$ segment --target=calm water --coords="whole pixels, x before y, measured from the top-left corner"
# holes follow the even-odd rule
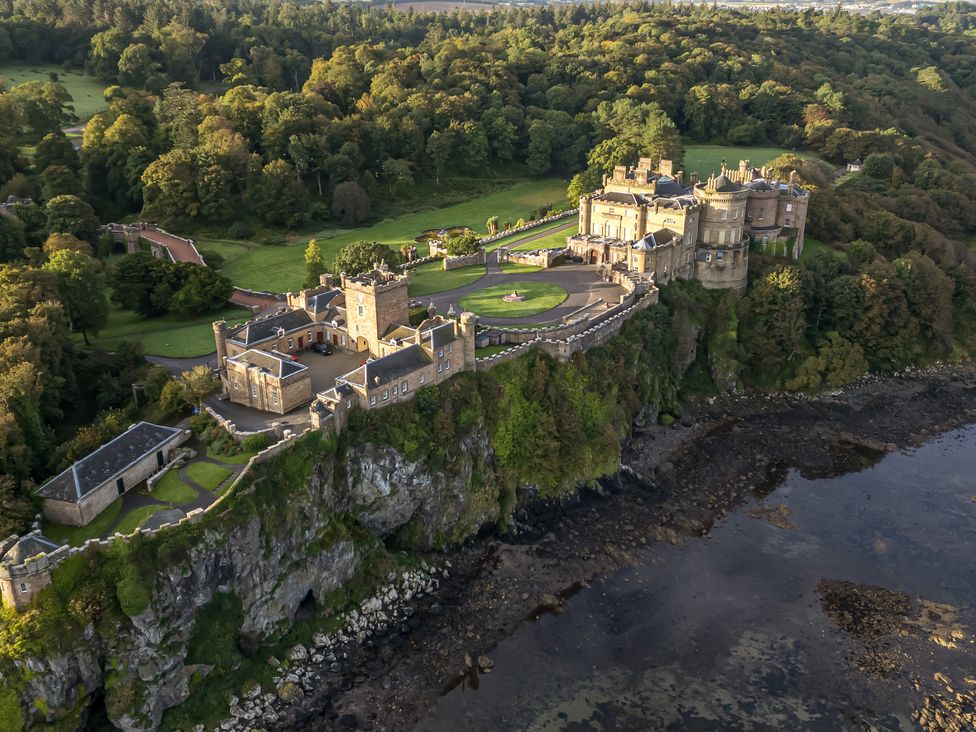
[[[567,602],[562,613],[528,624],[489,654],[496,663],[492,674],[482,675],[477,689],[459,688],[443,697],[420,728],[426,730],[565,730],[724,729],[887,730],[917,729],[911,715],[929,694],[947,691],[935,672],[945,673],[959,692],[965,676],[976,676],[973,635],[976,624],[976,427],[946,434],[915,451],[892,454],[866,470],[830,479],[807,480],[794,472],[768,496],[733,513],[706,538],[675,547],[656,548],[645,564],[598,580]],[[878,588],[851,599],[847,583],[861,583]]]

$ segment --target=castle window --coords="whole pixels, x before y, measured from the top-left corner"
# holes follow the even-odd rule
[[[389,396],[389,392],[388,390],[384,390],[383,393],[383,399],[384,401],[388,400]]]
[[[758,211],[758,217],[756,217],[760,220],[764,220],[764,214],[765,213],[764,209],[760,208]]]
[[[705,261],[708,262],[712,261],[711,260],[711,253],[706,253],[705,257]]]
[[[720,251],[719,251],[717,252],[716,253],[716,260],[720,261],[724,259],[724,252]]]
[[[274,406],[278,406],[278,394],[277,390],[271,390],[271,397],[272,405]]]
[[[408,383],[405,379],[401,385],[401,393],[406,394],[408,390]]]
[[[364,305],[360,304],[357,308],[358,314],[361,317],[365,315],[365,310]]]
[[[792,212],[793,208],[793,203],[792,205],[791,203],[786,205],[786,211],[788,212]]]
[[[292,338],[288,338],[287,343],[287,348],[291,351],[294,347],[293,340]]]
[[[236,374],[233,378],[233,387],[235,390],[239,390],[240,386],[239,385],[239,380]]]
[[[27,587],[25,583],[21,583],[20,585],[20,589],[21,593],[26,593],[27,591]]]
[[[258,397],[257,396],[257,385],[255,384],[251,384],[250,390],[251,392],[251,396],[254,398]]]
[[[425,381],[425,375],[422,373],[419,378],[419,383],[423,384]]]
[[[312,331],[308,331],[307,334],[307,343],[311,343],[313,338],[313,334]]]
[[[442,362],[439,361],[437,366],[437,370],[439,374],[443,369],[443,365]]]
[[[725,221],[728,217],[728,211],[723,209],[722,211],[721,209],[721,216],[720,218]]]
[[[451,362],[449,357],[447,360],[446,358],[446,364],[445,366],[446,370],[450,370],[451,366]]]
[[[452,353],[453,344],[449,344],[447,347],[447,353]]]
[[[439,349],[438,352],[438,358],[442,358],[444,355],[444,351],[443,349]]]
[[[375,405],[376,403],[376,397],[377,396],[373,395],[370,398],[370,403],[371,405]]]

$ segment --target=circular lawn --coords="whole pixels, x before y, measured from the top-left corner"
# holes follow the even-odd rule
[[[518,318],[534,316],[543,313],[560,305],[568,296],[566,290],[557,285],[541,281],[519,281],[500,284],[471,293],[461,298],[460,304],[462,311],[470,311],[482,316],[498,318]],[[515,291],[526,299],[508,303],[502,297]]]

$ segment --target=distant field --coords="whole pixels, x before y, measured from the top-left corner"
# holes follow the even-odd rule
[[[514,221],[541,205],[560,202],[564,199],[566,182],[556,178],[540,180],[522,181],[505,190],[478,197],[455,205],[408,214],[385,220],[368,227],[345,230],[325,230],[308,235],[300,239],[283,239],[281,245],[259,245],[249,242],[202,238],[196,241],[199,248],[218,252],[227,261],[220,272],[242,287],[280,292],[297,290],[304,280],[304,250],[308,238],[316,237],[328,265],[342,247],[357,240],[373,240],[382,242],[396,249],[410,243],[426,229],[454,226],[467,226],[480,233],[485,231],[487,218],[498,215],[500,222]],[[420,256],[426,255],[426,245],[418,245]]]
[[[449,12],[456,9],[477,12],[491,10],[494,6],[490,3],[459,2],[452,0],[423,0],[419,2],[414,2],[407,0],[402,0],[395,3],[396,9],[404,11],[410,8],[416,12]]]
[[[75,70],[65,71],[61,66],[38,64],[2,64],[0,68],[0,76],[7,88],[29,81],[50,81],[49,73],[57,73],[59,81],[64,84],[72,98],[76,115],[83,121],[106,108],[103,92],[107,85],[102,80]]]
[[[212,321],[223,319],[230,324],[238,324],[252,317],[250,311],[238,308],[229,308],[193,319],[185,319],[169,315],[152,318],[143,318],[134,312],[113,308],[106,326],[96,337],[90,336],[91,346],[101,350],[114,350],[122,340],[141,344],[145,355],[172,357],[195,357],[213,352],[215,348],[212,327]],[[80,333],[76,338],[81,342]]]
[[[809,160],[821,160],[817,157],[809,153],[771,147],[748,147],[705,145],[694,145],[686,147],[683,167],[687,175],[697,170],[700,178],[707,178],[712,172],[719,173],[723,159],[729,168],[737,168],[740,159],[748,159],[755,167],[759,167],[782,154],[789,152],[795,152],[799,157]]]

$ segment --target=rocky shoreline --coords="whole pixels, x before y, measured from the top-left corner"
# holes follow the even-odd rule
[[[970,366],[938,366],[887,377],[868,377],[852,386],[819,395],[762,395],[717,398],[689,406],[683,418],[668,428],[647,424],[649,415],[637,419],[633,436],[624,447],[621,471],[599,487],[556,506],[532,500],[519,512],[517,528],[509,536],[480,538],[436,561],[444,566],[400,579],[367,602],[336,636],[316,639],[315,648],[292,650],[289,669],[280,673],[277,693],[259,695],[265,702],[260,716],[245,706],[224,728],[413,730],[439,696],[460,684],[477,686],[479,673],[491,673],[491,649],[520,625],[548,612],[558,612],[562,603],[597,575],[639,562],[657,541],[672,544],[707,534],[714,523],[738,505],[763,497],[793,468],[807,477],[834,475],[870,465],[886,453],[923,443],[935,435],[976,420],[976,370]],[[410,597],[395,588],[412,582]],[[768,521],[788,521],[788,516],[763,516]]]

